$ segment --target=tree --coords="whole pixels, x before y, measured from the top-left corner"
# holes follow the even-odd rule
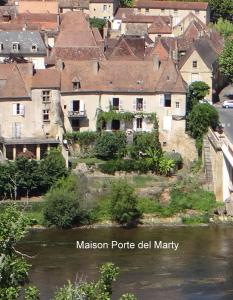
[[[220,18],[222,18],[226,20],[232,21],[233,11],[233,1],[231,0],[210,0],[208,1],[211,9],[211,19],[214,23],[215,22]]]
[[[93,17],[95,18],[90,18],[89,20],[91,28],[92,27],[100,29],[98,30],[103,30],[103,28],[106,24],[106,20],[104,19],[97,18]]]
[[[99,279],[95,282],[88,282],[82,281],[72,284],[70,282],[62,288],[57,291],[53,300],[63,300],[72,299],[81,300],[85,299],[92,300],[110,300],[112,293],[112,285],[119,275],[119,268],[112,263],[104,263],[100,268],[100,272]],[[137,300],[135,296],[128,293],[121,296],[120,300]]]
[[[60,179],[49,192],[45,195],[44,218],[48,225],[55,225],[61,228],[68,228],[80,224],[87,214],[84,203],[86,194],[87,194],[87,189],[84,177],[80,177],[72,175],[68,176],[70,177]]]
[[[196,140],[196,145],[200,155],[200,152],[201,154],[203,135],[208,132],[208,127],[212,127],[214,129],[218,126],[219,122],[219,116],[217,110],[212,106],[208,104],[204,104],[198,103],[200,104],[195,105],[192,110],[188,117],[188,129],[191,136],[192,137]]]
[[[137,196],[134,194],[134,190],[132,186],[128,185],[128,183],[124,181],[120,180],[115,183],[113,183],[111,190],[111,213],[112,219],[118,222],[123,225],[130,225],[134,223],[139,219],[140,215],[140,213],[137,207],[138,201]]]
[[[0,211],[0,300],[13,300],[19,297],[19,294],[22,287],[28,280],[28,275],[29,265],[24,258],[26,255],[21,253],[16,249],[16,245],[24,236],[26,234],[29,223],[29,220],[22,214],[24,213],[18,211],[15,206],[11,205]],[[38,294],[35,293],[36,290],[33,286],[25,290],[26,299],[34,300],[38,299]],[[34,291],[34,298],[33,295],[32,291]]]
[[[65,160],[62,155],[60,149],[51,149],[47,154],[45,158],[40,162],[39,173],[39,174],[41,178],[41,188],[46,192],[59,178],[66,177],[68,173],[65,162]]]
[[[120,3],[122,7],[133,7],[134,3],[134,0],[120,0]]]
[[[118,157],[116,156],[121,156],[124,154],[126,147],[126,137],[124,132],[119,132],[118,132],[113,133],[109,132],[104,132],[98,137],[96,141],[95,148],[96,156],[99,158],[106,160],[112,159]]]
[[[192,83],[189,86],[187,98],[187,113],[188,113],[192,110],[193,106],[199,103],[199,101],[204,99],[209,92],[210,87],[205,82],[201,81],[196,81]]]
[[[222,52],[219,57],[219,61],[220,69],[221,73],[231,82],[233,82],[233,39],[230,39],[226,41],[225,46]]]
[[[232,35],[233,33],[233,23],[227,20],[225,20],[221,18],[219,18],[217,22],[217,23],[214,24],[214,28],[225,38],[226,38]]]

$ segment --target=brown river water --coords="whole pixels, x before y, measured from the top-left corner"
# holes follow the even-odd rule
[[[56,288],[65,284],[69,278],[72,282],[77,278],[92,280],[97,278],[98,268],[102,263],[111,261],[120,267],[121,272],[118,280],[114,285],[113,300],[118,299],[120,295],[126,292],[133,292],[139,300],[158,300],[162,299],[169,300],[180,300],[184,299],[193,300],[203,299],[207,300],[224,299],[233,299],[233,226],[215,226],[197,227],[154,227],[130,229],[110,228],[88,229],[78,229],[62,231],[55,230],[32,231],[17,247],[30,255],[37,255],[34,259],[28,260],[32,265],[30,272],[30,278],[32,283],[38,286],[41,292],[41,300],[51,299]],[[82,250],[76,248],[76,241],[97,242],[104,242],[110,245],[110,249],[94,250]],[[180,243],[177,252],[173,249],[153,249],[154,241],[158,241]],[[133,242],[136,249],[111,249],[111,240],[119,242]],[[152,249],[138,249],[137,245],[141,242],[152,242]]]

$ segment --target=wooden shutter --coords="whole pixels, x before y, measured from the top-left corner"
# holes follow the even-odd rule
[[[137,129],[137,119],[135,117],[133,120],[133,130],[136,131]]]
[[[73,99],[70,103],[70,107],[69,110],[72,111],[73,111]]]
[[[119,97],[119,110],[123,110],[123,104],[121,99]]]
[[[15,116],[17,115],[17,103],[13,103],[13,113],[12,111],[14,117]]]
[[[143,111],[146,111],[147,109],[146,105],[146,101],[147,100],[143,99]]]
[[[166,95],[162,94],[160,96],[160,107],[164,107],[165,103],[165,96]]]
[[[80,109],[80,114],[83,114],[84,116],[85,110],[85,106],[84,102],[80,100],[80,105],[79,103]]]
[[[20,104],[20,115],[23,116],[25,115],[25,106],[22,104]]]
[[[136,98],[134,98],[133,101],[133,111],[136,111]]]

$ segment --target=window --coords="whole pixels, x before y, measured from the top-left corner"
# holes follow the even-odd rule
[[[78,112],[80,111],[80,101],[78,100],[73,100],[72,103],[71,107],[71,111]]]
[[[19,47],[20,49],[19,44],[20,43],[13,43],[12,46],[12,50],[15,52],[19,51]]]
[[[79,89],[80,87],[80,82],[78,81],[74,81],[72,82],[73,86],[73,89],[74,91]]]
[[[24,110],[25,112],[24,106],[23,104],[17,103],[13,103],[13,116],[24,116]]]
[[[114,130],[115,131],[120,129],[120,120],[112,120],[112,122],[111,126],[112,130]]]
[[[165,9],[161,9],[161,12],[164,13],[165,11]]]
[[[137,98],[136,101],[136,110],[138,111],[142,111],[143,109],[143,98]]]
[[[31,47],[31,51],[33,52],[37,52],[37,45],[35,44],[34,43]]]
[[[141,118],[137,118],[136,121],[136,125],[137,129],[142,129],[142,125],[143,119]]]
[[[50,120],[50,113],[49,109],[45,109],[44,111],[43,109],[43,121],[45,122],[49,122]]]
[[[103,5],[103,11],[106,12],[107,10],[107,5]]]
[[[45,90],[43,91],[42,92],[42,101],[45,102],[50,102],[51,91],[49,90]]]
[[[171,107],[171,94],[165,94],[164,97],[164,106],[167,107]]]
[[[193,68],[197,68],[197,61],[194,61],[192,62]]]
[[[199,14],[200,11],[199,10],[195,10],[195,14]]]
[[[178,10],[176,9],[174,9],[174,13],[177,14],[178,12]]]
[[[149,13],[149,8],[146,8],[145,11],[147,13]]]
[[[180,102],[175,102],[175,106],[176,108],[180,108]]]
[[[4,50],[3,49],[3,43],[0,43],[0,51]]]
[[[137,8],[137,12],[141,13],[139,12],[141,12],[141,8]]]
[[[112,101],[112,105],[114,110],[119,110],[119,98],[113,98]]]

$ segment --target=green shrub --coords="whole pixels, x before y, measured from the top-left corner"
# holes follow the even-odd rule
[[[149,147],[155,150],[161,151],[161,146],[156,131],[152,131],[154,132],[146,133],[135,133],[133,139],[133,143],[130,150],[130,153],[133,158],[137,158],[140,157],[140,153],[144,153],[145,154]]]
[[[177,152],[165,152],[164,155],[165,158],[172,159],[175,165],[176,170],[177,169],[181,169],[183,164],[183,160],[181,154]]]
[[[83,152],[87,151],[90,146],[94,145],[95,142],[99,134],[97,132],[91,131],[86,131],[82,132],[77,131],[73,132],[68,132],[64,134],[64,139],[67,139],[68,143],[73,144],[73,143],[77,143],[80,147],[81,148],[81,152]]]
[[[104,132],[100,135],[99,136],[96,141],[95,148],[96,155],[97,157],[102,159],[107,160],[113,159],[119,156],[123,156],[126,150],[126,137],[124,132],[118,131],[114,133],[110,132]]]
[[[88,218],[86,210],[83,207],[83,202],[85,195],[85,185],[82,180],[82,179],[76,176],[71,176],[64,179],[59,180],[56,184],[45,196],[44,215],[45,222],[49,225],[55,225],[61,228],[68,228],[81,223],[86,223],[86,218]]]
[[[133,222],[137,221],[140,216],[140,213],[137,207],[138,201],[137,197],[134,193],[134,189],[124,181],[120,180],[115,183],[112,184],[111,193],[111,213],[112,219],[116,221],[121,224],[126,225],[132,224]]]

